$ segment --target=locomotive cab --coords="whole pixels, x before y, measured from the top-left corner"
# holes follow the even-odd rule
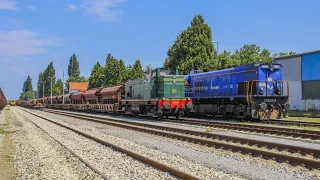
[[[246,83],[249,88],[246,92],[248,105],[251,106],[252,111],[251,113],[253,118],[258,119],[267,119],[271,118],[274,119],[286,117],[288,115],[288,111],[290,107],[289,99],[289,85],[288,81],[282,79],[282,65],[278,64],[259,64],[257,70],[258,79]]]

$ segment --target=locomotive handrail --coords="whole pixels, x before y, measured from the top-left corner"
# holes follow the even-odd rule
[[[253,88],[254,84],[256,86],[255,88],[259,87],[259,83],[253,83],[256,82],[264,82],[266,86],[266,90],[268,90],[267,86],[269,81],[263,80],[254,80],[250,81],[245,81],[245,83],[248,83],[250,90],[250,92],[249,93],[247,88],[247,94],[246,98],[248,99],[247,102],[249,101],[251,104],[252,100],[253,92]],[[287,96],[289,96],[289,81],[287,80],[275,80],[277,81],[273,81],[273,82],[282,84],[281,85],[280,87],[281,93],[279,94],[275,94],[273,91],[272,96],[277,95],[279,96],[284,94]],[[271,94],[267,92],[269,91],[266,91],[266,93],[262,95],[259,95],[259,93],[256,94],[256,96],[264,96],[269,97],[267,96]],[[285,82],[287,86],[286,91],[287,91],[285,94],[284,90],[284,84]],[[278,88],[277,84],[276,87]]]

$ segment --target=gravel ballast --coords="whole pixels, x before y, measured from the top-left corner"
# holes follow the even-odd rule
[[[141,122],[153,125],[158,125],[176,128],[183,128],[188,130],[204,132],[212,133],[220,135],[225,135],[251,139],[278,143],[296,146],[305,147],[316,149],[320,149],[320,140],[314,140],[301,138],[297,137],[283,136],[267,134],[260,133],[250,132],[235,130],[224,129],[220,128],[208,127],[193,125],[177,123],[165,122],[150,120],[134,118],[127,118],[116,116],[105,115],[99,114],[89,114],[92,116],[108,118],[112,118],[126,121],[139,122]],[[61,111],[65,112],[77,114],[86,114],[81,112]],[[202,120],[205,121],[209,121],[207,120]]]
[[[19,125],[16,132],[13,137],[13,143],[15,147],[16,151],[15,162],[15,167],[17,171],[16,178],[19,179],[102,179],[99,176],[86,166],[69,152],[61,146],[54,140],[37,127],[21,116],[13,110],[13,116],[15,123]]]
[[[155,157],[156,156],[160,158],[162,153],[168,157],[169,155],[181,159],[213,169],[218,172],[224,172],[227,174],[232,174],[236,176],[251,179],[315,179],[320,178],[314,172],[310,173],[304,169],[292,167],[284,163],[281,164],[273,162],[269,163],[265,160],[259,160],[259,158],[253,158],[249,156],[241,155],[234,153],[224,152],[226,151],[212,149],[201,146],[196,146],[169,139],[146,134],[133,131],[95,123],[68,117],[37,111],[33,111],[45,115],[58,121],[62,120],[70,125],[71,124],[84,131],[88,131],[94,134],[109,140],[113,140],[115,142],[124,142],[125,145],[133,149],[141,149],[147,153],[152,152],[151,156]]]
[[[69,148],[91,164],[104,174],[111,179],[175,179],[175,178],[166,173],[153,168],[148,166],[143,163],[114,150],[108,147],[102,145],[86,138],[71,131],[39,118],[17,109],[15,109],[42,128]]]

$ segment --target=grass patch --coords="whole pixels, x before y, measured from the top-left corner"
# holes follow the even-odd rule
[[[320,112],[318,111],[309,111],[311,112],[307,111],[289,111],[289,116],[292,117],[301,117],[316,118],[320,118]]]
[[[209,128],[208,128],[202,132],[207,133],[209,133],[213,131],[213,129]]]
[[[318,127],[312,127],[304,126],[300,126],[288,125],[290,126],[286,126],[284,127],[295,129],[311,130],[320,130],[320,128]]]
[[[273,124],[269,124],[270,125],[277,126],[281,127],[279,126],[286,128],[298,129],[309,130],[320,130],[320,127],[306,126],[289,125],[283,125]],[[240,122],[239,124],[255,125],[257,125],[257,123],[251,122]],[[301,120],[301,119],[302,118],[298,119]],[[264,124],[267,125],[268,125],[268,124]]]
[[[289,118],[284,118],[284,120],[296,121],[300,121],[313,122],[319,122],[320,124],[320,118],[316,118],[302,117],[287,117]]]
[[[11,131],[7,131],[2,128],[0,128],[0,134],[5,134],[3,135],[14,133]]]

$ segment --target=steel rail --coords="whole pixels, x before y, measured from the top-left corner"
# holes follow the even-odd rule
[[[219,135],[211,133],[207,133],[176,128],[154,125],[137,122],[125,121],[101,117],[92,116],[88,115],[76,115],[71,113],[61,112],[53,110],[44,110],[47,112],[81,119],[110,125],[119,127],[157,135],[170,138],[188,142],[196,144],[205,145],[210,147],[213,146],[217,148],[225,149],[252,155],[253,157],[260,156],[266,159],[274,159],[280,162],[288,162],[293,165],[303,165],[309,168],[320,169],[320,161],[316,160],[282,154],[277,152],[273,152],[252,148],[254,147],[245,147],[237,145],[214,141],[215,140],[193,137],[187,135],[194,135],[204,137],[214,138],[216,139],[244,143],[242,144],[256,145],[262,147],[275,148],[279,150],[286,150],[290,152],[305,154],[312,154],[316,157],[319,157],[319,150],[315,149],[306,148],[295,146],[286,145],[275,143],[255,140],[243,138],[235,137],[231,136]],[[167,131],[171,131],[180,133],[184,133],[183,135],[175,133],[169,132]]]
[[[320,140],[320,131],[306,130],[289,128],[277,127],[270,126],[254,125],[243,124],[226,122],[207,121],[197,120],[172,120],[168,119],[165,121],[176,123],[205,126],[218,128],[229,129],[244,131],[261,133],[279,135],[283,135],[295,137],[307,138],[315,140]]]
[[[47,135],[55,141],[61,146],[68,151],[74,156],[77,158],[88,167],[93,171],[99,175],[105,180],[110,180],[109,178],[100,171],[97,169],[87,161],[82,158],[69,148],[66,146],[61,142],[51,135],[41,127],[35,123],[27,117],[24,115],[18,112],[21,115],[30,122],[45,133]]]
[[[57,122],[50,119],[28,111],[21,109],[24,111],[42,119],[44,119],[59,126],[63,127],[81,135],[87,138],[95,141],[105,146],[111,147],[112,148],[133,158],[151,166],[162,171],[167,172],[176,177],[181,179],[190,180],[197,180],[200,179],[184,172],[178,170],[172,167],[166,165],[157,161],[151,159],[138,154],[132,151],[125,149],[113,144],[93,136],[86,133],[73,128]]]
[[[318,122],[311,122],[301,121],[297,121],[281,120],[271,119],[269,120],[264,120],[260,122],[270,124],[289,125],[302,126],[306,126],[313,127],[319,127],[320,129],[320,123]]]

